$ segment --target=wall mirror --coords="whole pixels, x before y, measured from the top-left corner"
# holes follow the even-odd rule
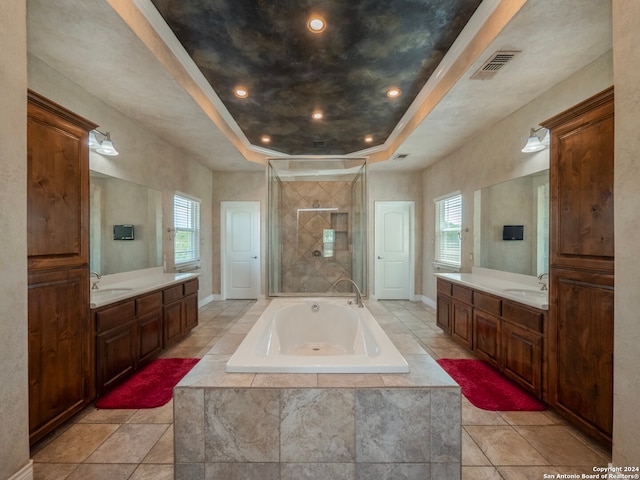
[[[127,181],[91,171],[90,176],[90,270],[102,274],[111,274],[162,266],[162,200],[160,191]]]
[[[533,276],[548,271],[549,253],[549,171],[545,170],[540,172],[511,180],[484,188],[475,192],[474,203],[474,266]]]

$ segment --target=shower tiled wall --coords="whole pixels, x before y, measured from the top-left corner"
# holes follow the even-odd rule
[[[335,290],[330,286],[340,277],[352,277],[351,226],[351,183],[340,181],[295,181],[282,183],[280,205],[282,244],[282,291],[286,293],[296,293],[351,292],[350,284],[344,282],[336,286]],[[323,241],[323,229],[336,229],[336,240],[332,256],[324,256]],[[337,210],[322,210],[333,207]]]

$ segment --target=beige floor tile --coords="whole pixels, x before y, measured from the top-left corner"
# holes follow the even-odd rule
[[[246,335],[238,334],[229,334],[221,338],[215,345],[211,351],[212,354],[233,354],[242,341]]]
[[[483,410],[473,406],[463,395],[462,400],[462,425],[507,425],[505,419],[501,416],[499,412]]]
[[[201,358],[207,352],[201,353],[203,349],[202,347],[183,347],[179,345],[174,347],[173,347],[166,351],[160,356],[163,358]],[[208,350],[208,348],[204,350]]]
[[[119,428],[119,424],[74,424],[62,434],[41,450],[34,457],[34,462],[67,463],[81,463],[88,457],[111,435]]]
[[[33,480],[64,480],[77,468],[78,464],[66,464],[44,463],[33,463]]]
[[[128,480],[138,465],[132,464],[81,464],[66,480]]]
[[[534,448],[511,426],[480,426],[473,425],[469,426],[465,426],[465,429],[487,457],[493,465],[499,466],[504,465],[549,465],[548,461]]]
[[[556,415],[550,415],[548,411],[538,411],[524,412],[515,411],[511,412],[501,412],[500,414],[506,422],[512,425],[557,425],[561,422]]]
[[[137,411],[134,409],[100,409],[94,408],[85,415],[78,419],[76,423],[89,423],[93,424],[102,423],[119,424],[127,422]]]
[[[166,404],[160,407],[154,408],[137,410],[135,414],[131,416],[126,423],[143,423],[147,424],[152,423],[169,424],[173,423],[173,399]]]
[[[139,466],[132,475],[129,480],[173,480],[174,476],[174,469],[173,465],[144,464]]]
[[[492,464],[468,433],[463,428],[462,435],[462,466],[485,466]]]
[[[491,466],[462,466],[462,480],[503,480],[498,472],[495,467]]]
[[[150,451],[144,459],[142,463],[159,464],[173,464],[174,460],[174,454],[173,447],[174,443],[173,430],[173,426],[170,426]]]
[[[180,348],[191,347],[197,347],[202,348],[208,345],[212,339],[216,335],[200,335],[192,334],[180,342]]]
[[[92,454],[86,459],[86,463],[140,463],[145,457],[167,429],[169,425],[159,424],[124,424],[114,433]]]
[[[516,426],[516,430],[552,464],[558,466],[607,466],[610,459],[603,456],[586,445],[569,431],[569,427],[563,426]]]

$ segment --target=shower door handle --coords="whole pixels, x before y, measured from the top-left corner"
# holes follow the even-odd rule
[[[258,258],[258,256],[254,256],[251,258],[256,259]]]
[[[377,259],[383,259],[383,257],[382,256],[378,256]]]

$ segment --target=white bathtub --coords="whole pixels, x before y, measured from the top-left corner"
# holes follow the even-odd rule
[[[286,373],[405,373],[409,371],[407,363],[367,309],[347,304],[346,298],[276,298],[267,307],[228,362],[226,368],[227,372]]]

